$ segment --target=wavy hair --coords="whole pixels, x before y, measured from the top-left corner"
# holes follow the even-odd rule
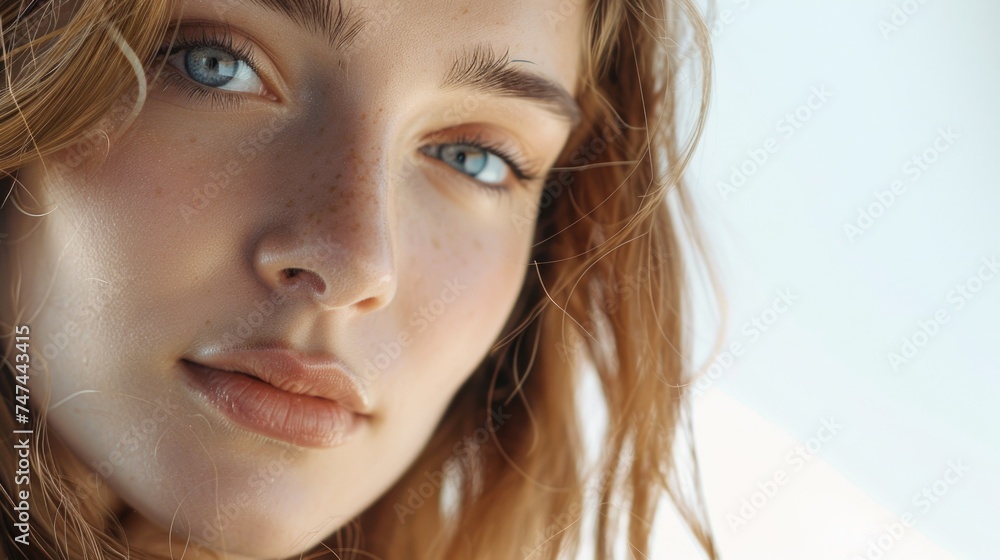
[[[712,70],[709,32],[693,0],[567,0],[559,8],[587,10],[583,72],[575,93],[585,117],[570,137],[537,204],[512,215],[512,227],[535,227],[535,242],[523,289],[499,340],[457,394],[422,454],[386,493],[304,558],[510,559],[553,560],[591,549],[594,559],[649,556],[654,518],[668,497],[709,559],[718,558],[703,502],[691,434],[689,390],[693,372],[689,347],[691,272],[706,263],[684,174],[706,120]],[[0,215],[27,207],[31,196],[17,182],[17,169],[71,147],[110,118],[125,127],[141,108],[147,68],[165,37],[172,0],[78,0],[71,11],[57,0],[5,1],[0,11],[5,85],[0,97],[0,192],[8,202]],[[8,532],[0,546],[7,558],[152,558],[126,546],[121,525],[104,505],[98,490],[81,482],[88,475],[49,449],[43,411],[33,410],[32,546],[17,546]],[[5,295],[2,299],[5,374],[0,381],[0,430],[9,435],[15,429],[14,328],[27,313],[17,305],[16,266],[3,246]],[[3,525],[16,523],[13,446],[0,446]],[[581,406],[600,406],[607,425],[597,439],[598,458],[590,457]],[[701,103],[686,135],[680,106],[690,92]],[[597,388],[597,404],[578,396],[589,378]],[[688,82],[686,68],[692,66],[701,81]],[[565,14],[550,13],[553,26]]]

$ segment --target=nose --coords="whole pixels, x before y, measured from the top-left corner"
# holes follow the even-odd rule
[[[319,204],[298,203],[302,210],[291,219],[284,218],[283,223],[292,222],[297,225],[278,228],[264,233],[255,241],[252,260],[255,273],[263,284],[275,291],[286,291],[287,295],[304,294],[325,309],[350,309],[356,311],[372,311],[384,307],[395,295],[397,279],[386,189],[382,186],[343,183],[329,188],[317,189],[317,193],[324,193]]]

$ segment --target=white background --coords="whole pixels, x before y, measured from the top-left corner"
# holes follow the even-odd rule
[[[728,23],[715,21],[715,81],[708,127],[691,169],[700,211],[728,299],[723,344],[742,343],[743,355],[717,364],[695,404],[696,434],[710,516],[723,559],[1000,559],[1000,358],[1000,273],[989,279],[981,259],[1000,258],[1000,193],[995,174],[1000,152],[1000,1],[717,0],[717,18],[730,9]],[[674,520],[667,516],[658,524],[660,558],[698,558]],[[719,186],[771,137],[778,148],[739,187],[723,196]],[[693,328],[707,366],[720,314],[706,308]],[[859,226],[859,209],[867,209],[898,180],[894,201],[871,209],[877,216],[849,237],[844,224]],[[957,135],[946,151],[927,152],[943,129]],[[828,441],[812,440],[808,461],[790,460],[788,454],[819,435]],[[892,365],[890,353],[904,357],[904,336],[919,345],[905,362]],[[755,317],[772,321],[757,337],[743,326]],[[791,290],[794,304],[772,307],[778,290]],[[921,333],[920,324],[937,313],[948,321]],[[798,111],[799,128],[789,135],[781,120]],[[911,158],[926,155],[931,162],[917,177]],[[887,527],[910,518],[912,526],[893,537]],[[969,300],[952,291],[960,284],[979,291]],[[810,95],[815,87],[832,93],[824,103]],[[838,425],[835,435],[819,431],[825,419]],[[769,497],[764,492],[776,476],[783,481]],[[745,499],[761,506],[741,511]],[[960,466],[961,476],[949,471],[949,463]],[[925,487],[934,499],[918,497]]]

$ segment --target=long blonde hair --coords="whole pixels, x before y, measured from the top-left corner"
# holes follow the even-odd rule
[[[532,261],[516,306],[495,348],[461,388],[425,450],[392,488],[305,558],[335,557],[485,559],[572,557],[582,544],[592,548],[597,559],[613,558],[624,538],[632,557],[646,557],[651,547],[653,521],[667,494],[709,558],[717,557],[704,509],[690,433],[689,272],[704,252],[695,228],[683,174],[705,123],[712,71],[708,30],[692,0],[582,0],[565,5],[586,10],[587,36],[584,71],[576,92],[585,119],[571,136],[538,204],[511,216],[511,227],[537,223]],[[135,61],[149,62],[164,40],[171,0],[82,0],[72,17],[56,20],[56,1],[6,2],[0,11],[6,86],[0,96],[0,195],[18,197],[17,169],[74,145],[136,88]],[[48,449],[42,410],[34,412],[32,546],[16,547],[9,533],[2,544],[8,558],[148,558],[143,553],[126,550],[120,524],[101,505],[95,490]],[[599,441],[600,460],[589,463],[577,389],[594,373],[608,424]],[[5,353],[0,430],[10,434],[14,424],[13,324],[4,324]],[[685,139],[679,107],[686,82],[682,71],[693,59],[700,78],[700,109]],[[14,524],[14,450],[8,444],[0,448],[4,527]],[[12,264],[3,270],[12,292],[0,302],[4,318],[20,319]],[[129,118],[142,104],[138,102],[118,117]],[[591,515],[593,527],[584,534],[586,516]],[[550,13],[554,26],[563,14]]]

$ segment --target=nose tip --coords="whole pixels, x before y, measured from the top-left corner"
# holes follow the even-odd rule
[[[385,306],[393,298],[396,287],[396,277],[390,253],[382,242],[376,247],[350,249],[332,241],[303,238],[296,239],[277,235],[262,238],[255,249],[253,266],[260,281],[273,290],[306,294],[325,309],[353,308],[360,311],[371,311]]]

